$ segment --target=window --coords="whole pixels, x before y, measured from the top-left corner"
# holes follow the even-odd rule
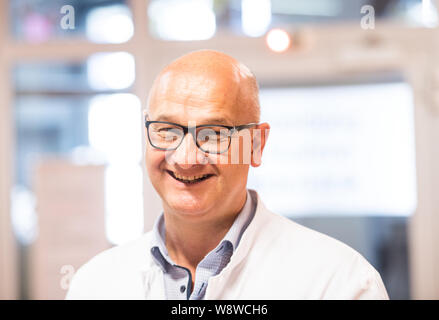
[[[289,216],[320,214],[332,214],[385,215],[408,216],[415,210],[416,202],[413,113],[411,90],[406,83],[382,83],[358,85],[291,88],[261,89],[262,119],[272,124],[269,140],[277,142],[267,145],[262,166],[253,172],[250,181],[251,185],[257,188],[271,209]]]

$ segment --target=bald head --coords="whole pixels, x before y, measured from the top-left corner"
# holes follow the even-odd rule
[[[189,53],[177,59],[164,68],[156,78],[149,94],[148,103],[149,113],[154,112],[157,105],[163,102],[170,103],[177,103],[183,106],[192,107],[200,107],[204,104],[212,104],[219,108],[228,108],[233,116],[239,123],[233,123],[233,125],[252,122],[259,122],[260,112],[257,81],[251,71],[246,66],[230,56],[220,52],[211,50],[202,50]]]

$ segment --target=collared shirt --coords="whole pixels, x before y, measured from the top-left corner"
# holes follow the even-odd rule
[[[229,262],[232,255],[236,249],[245,230],[250,223],[255,213],[256,205],[256,200],[252,198],[251,194],[247,190],[247,196],[245,205],[224,237],[217,246],[217,247],[207,254],[201,262],[197,265],[195,279],[194,288],[191,294],[192,278],[190,272],[187,268],[180,266],[173,262],[168,253],[165,243],[165,230],[164,217],[163,213],[158,217],[153,228],[153,243],[151,249],[152,256],[164,272],[165,291],[167,299],[178,300],[201,300],[204,296],[209,278],[220,273]]]

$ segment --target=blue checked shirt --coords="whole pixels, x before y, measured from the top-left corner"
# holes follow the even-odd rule
[[[209,278],[220,273],[229,262],[234,251],[237,247],[243,233],[251,221],[255,213],[256,205],[256,199],[252,199],[251,193],[247,191],[247,197],[246,202],[242,210],[238,215],[228,232],[215,249],[208,253],[198,265],[196,269],[194,288],[191,294],[191,289],[192,281],[190,271],[186,268],[175,264],[169,256],[165,244],[165,232],[164,217],[163,213],[158,217],[153,228],[153,243],[151,249],[152,255],[156,263],[160,266],[164,273],[165,291],[167,299],[176,300],[202,300],[206,291],[207,283]]]

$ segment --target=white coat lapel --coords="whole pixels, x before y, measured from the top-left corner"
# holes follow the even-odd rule
[[[142,271],[143,280],[145,296],[145,299],[150,300],[162,300],[166,299],[165,292],[164,283],[163,272],[159,267],[155,265],[151,265],[147,270]]]

